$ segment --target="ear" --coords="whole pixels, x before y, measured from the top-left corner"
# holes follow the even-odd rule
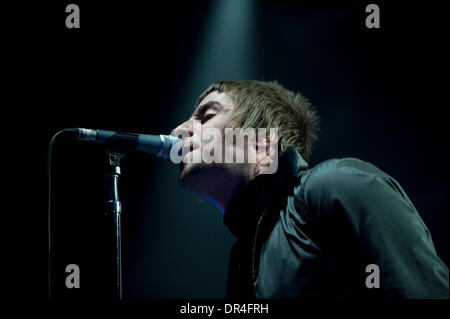
[[[257,159],[254,171],[254,175],[256,176],[260,174],[272,174],[276,172],[278,165],[278,144],[279,138],[277,129],[270,129],[270,135],[267,137],[264,129],[264,134],[260,134],[258,129],[258,136],[256,145]]]

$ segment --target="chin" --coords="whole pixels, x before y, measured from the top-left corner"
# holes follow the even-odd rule
[[[179,180],[181,184],[185,187],[190,189],[195,188],[195,183],[196,185],[199,181],[200,183],[199,176],[200,175],[202,175],[200,171],[205,170],[205,164],[199,163],[182,163],[184,162],[180,163],[180,173]]]
[[[185,163],[181,162],[179,165],[180,169],[180,173],[179,180],[182,184],[185,179],[187,174],[188,174],[189,168],[190,163]]]
[[[197,193],[208,193],[210,189],[216,188],[216,184],[221,181],[219,181],[223,175],[224,171],[226,171],[226,166],[220,165],[213,163],[183,163],[179,165],[181,170],[179,181],[182,185],[184,187],[188,189]]]

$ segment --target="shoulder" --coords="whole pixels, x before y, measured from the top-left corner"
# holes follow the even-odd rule
[[[330,159],[315,166],[306,171],[303,182],[308,190],[319,190],[326,187],[328,189],[335,186],[355,188],[356,186],[354,182],[371,181],[377,178],[385,178],[386,174],[375,166],[362,160],[355,158],[344,158],[340,159]]]
[[[333,201],[341,199],[353,199],[357,200],[366,199],[376,195],[379,191],[388,189],[397,193],[401,190],[400,186],[394,179],[374,165],[356,158],[342,158],[340,159],[331,159],[321,163],[309,169],[303,174],[301,182],[302,193],[306,204],[315,206],[327,204],[333,204]]]

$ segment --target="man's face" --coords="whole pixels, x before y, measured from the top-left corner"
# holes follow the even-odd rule
[[[215,138],[211,140],[202,140],[202,133],[212,128],[216,129],[223,132],[234,107],[234,103],[226,93],[221,93],[214,91],[206,96],[199,104],[190,119],[180,125],[174,130],[173,135],[183,137],[184,148],[183,162],[181,168],[180,180],[183,185],[197,193],[203,194],[214,197],[213,193],[217,191],[221,188],[227,187],[226,183],[235,183],[242,180],[247,175],[250,168],[248,164],[241,163],[239,164],[227,163],[205,163],[202,156],[202,149],[206,144],[216,150],[221,148],[223,159],[227,153],[231,154],[235,152],[235,145],[225,145],[224,138]],[[202,160],[198,163],[192,162],[195,157]]]

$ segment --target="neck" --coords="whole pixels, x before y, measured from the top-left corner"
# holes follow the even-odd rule
[[[251,179],[247,171],[244,171],[235,167],[218,167],[220,168],[212,171],[198,170],[191,172],[191,174],[186,174],[181,184],[185,188],[189,190],[203,200],[209,202],[218,208],[221,213],[225,215],[225,210],[227,205],[231,200]]]
[[[227,205],[230,201],[239,191],[243,187],[249,182],[249,179],[242,177],[234,180],[233,182],[226,185],[221,185],[220,188],[213,192],[205,192],[204,198],[218,208],[221,213],[225,215],[225,209]]]

